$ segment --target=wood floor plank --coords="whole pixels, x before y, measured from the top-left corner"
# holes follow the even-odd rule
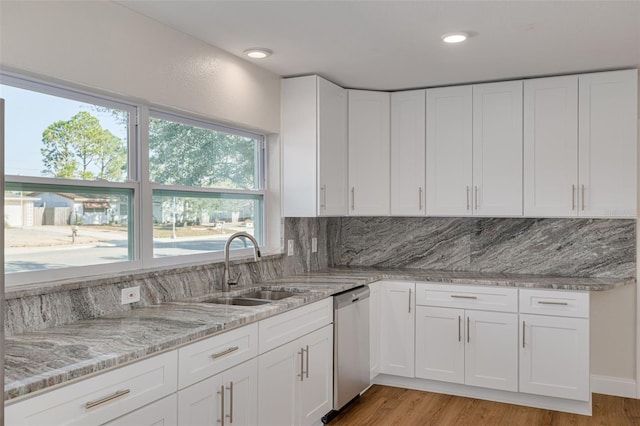
[[[407,426],[494,426],[509,425],[546,426],[640,426],[640,400],[593,394],[593,417],[554,411],[434,393],[378,385],[374,385],[353,404],[331,422],[331,426],[386,426],[390,425]]]

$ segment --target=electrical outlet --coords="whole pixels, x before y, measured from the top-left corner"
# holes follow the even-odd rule
[[[140,286],[136,286],[127,288],[121,290],[121,305],[128,304],[140,301]]]
[[[294,240],[288,240],[288,251],[287,249],[288,256],[293,256],[294,254]]]
[[[317,237],[313,237],[311,243],[311,251],[312,253],[316,253],[318,251],[317,242]]]

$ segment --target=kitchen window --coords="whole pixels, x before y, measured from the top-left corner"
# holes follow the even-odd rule
[[[262,166],[263,136],[228,128],[205,122],[151,110],[149,122],[149,177],[152,189],[153,257],[158,258],[215,252],[221,252],[228,237],[235,232],[241,231],[248,232],[262,243],[263,219],[263,175]]]
[[[264,204],[264,144],[262,135],[222,126],[205,121],[73,90],[2,73],[0,77],[0,95],[5,101],[5,266],[7,286],[109,274],[219,259],[226,240],[230,234],[243,229],[263,242]],[[232,246],[242,250],[242,240]]]

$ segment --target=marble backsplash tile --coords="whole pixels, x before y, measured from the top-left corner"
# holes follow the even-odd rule
[[[634,220],[580,219],[450,218],[358,217],[332,219],[328,227],[329,254],[328,259],[330,265],[402,267],[439,270],[550,274],[564,276],[622,277],[636,277],[636,224]]]
[[[398,267],[438,270],[552,274],[561,276],[634,277],[636,268],[636,225],[634,220],[444,218],[355,217],[345,218],[286,218],[284,222],[284,240],[294,239],[294,255],[269,256],[259,262],[233,262],[232,273],[242,272],[239,286],[292,274],[299,274],[336,265]],[[130,309],[205,294],[219,289],[224,265],[217,263],[134,274],[75,283],[54,292],[40,293],[31,291],[20,297],[9,297],[5,302],[5,331],[7,336],[37,330]],[[120,289],[140,285],[141,301],[131,305],[120,305]],[[311,237],[318,237],[318,253],[311,253]]]

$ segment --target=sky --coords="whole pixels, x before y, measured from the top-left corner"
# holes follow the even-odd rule
[[[81,111],[87,111],[99,119],[102,126],[121,139],[126,140],[126,128],[115,120],[109,113],[96,111],[91,104],[84,103],[21,89],[5,85],[0,85],[0,97],[5,100],[5,175],[42,176],[44,167],[41,159],[42,135],[43,131],[54,122],[62,120],[66,121],[76,114]]]

